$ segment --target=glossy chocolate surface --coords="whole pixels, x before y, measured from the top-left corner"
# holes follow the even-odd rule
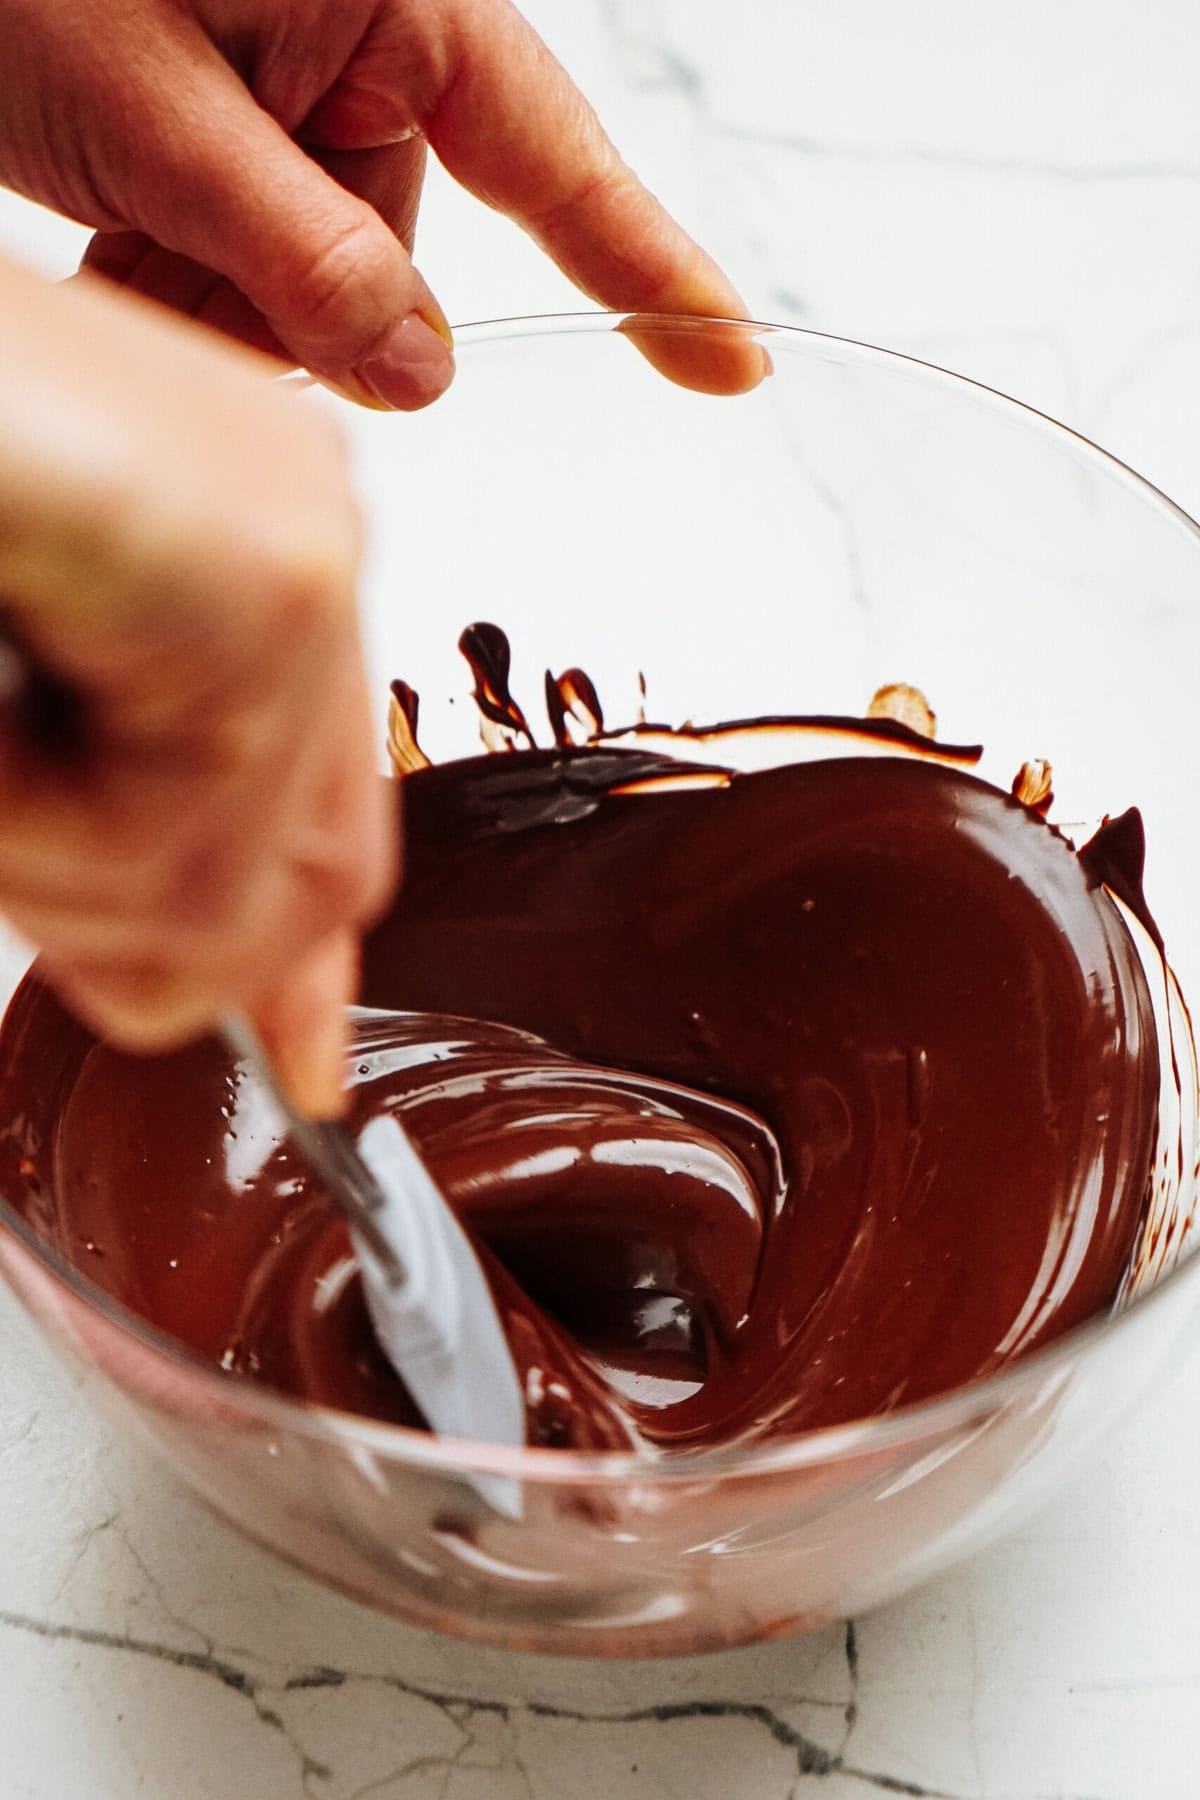
[[[851,755],[748,774],[684,771],[666,755],[606,746],[489,756],[415,771],[402,782],[406,877],[393,907],[367,943],[354,1065],[354,1117],[395,1107],[482,1247],[527,1386],[531,1442],[672,1448],[766,1437],[886,1411],[982,1376],[1111,1304],[1136,1239],[1155,1142],[1160,1073],[1148,989],[1124,920],[1101,881],[1140,896],[1139,834],[1116,830],[1083,857],[1034,810],[958,768],[902,757]],[[416,1413],[371,1338],[343,1225],[281,1138],[264,1096],[215,1042],[149,1062],[117,1055],[69,1019],[35,972],[17,995],[0,1036],[0,1190],[103,1289],[239,1377],[380,1418],[416,1422]],[[599,705],[572,671],[559,679],[556,735]],[[479,684],[496,722],[519,734],[501,679]]]

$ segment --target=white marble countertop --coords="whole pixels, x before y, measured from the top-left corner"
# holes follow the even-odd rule
[[[854,1800],[872,1793],[999,1800],[1191,1800],[1200,1790],[1200,1357],[1191,1356],[1092,1472],[1011,1541],[884,1612],[819,1636],[695,1661],[648,1665],[567,1663],[487,1652],[403,1629],[322,1591],[241,1542],[81,1409],[71,1386],[0,1294],[0,1658],[0,1794],[11,1800],[547,1800]],[[1187,0],[1150,0],[1134,12],[1112,0],[966,9],[949,0],[802,5],[799,0],[573,0],[569,8],[541,0],[526,9],[593,96],[629,158],[737,275],[754,313],[909,349],[1021,396],[1101,441],[1194,511],[1200,510],[1200,114],[1194,93],[1200,22]],[[489,219],[434,174],[429,183],[419,259],[454,319],[569,308],[572,290],[505,224]],[[56,273],[70,268],[81,233],[0,196],[0,247]]]

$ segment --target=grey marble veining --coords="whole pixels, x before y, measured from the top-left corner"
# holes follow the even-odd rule
[[[1011,1541],[884,1612],[811,1638],[691,1661],[652,1665],[588,1664],[511,1656],[407,1631],[319,1588],[240,1542],[81,1408],[71,1385],[0,1294],[0,1659],[0,1795],[10,1800],[593,1800],[864,1800],[874,1793],[974,1800],[1191,1800],[1200,1789],[1200,1441],[1196,1355],[1085,1479]],[[594,97],[627,156],[734,271],[756,315],[887,343],[993,383],[1067,419],[1200,510],[1200,113],[1194,94],[1200,23],[1184,0],[967,9],[945,0],[819,6],[796,0],[574,0],[570,8],[541,0],[527,10]],[[483,214],[433,171],[418,253],[455,319],[571,307],[571,289],[510,227]],[[78,254],[79,231],[0,198],[0,245],[59,274]]]
[[[904,1794],[979,1800],[1189,1795],[1200,1673],[1191,1653],[1196,1551],[1194,1393],[1182,1380],[1096,1473],[1013,1542],[885,1612],[813,1637],[700,1659],[645,1665],[514,1657],[406,1630],[325,1592],[240,1542],[79,1409],[69,1381],[44,1356],[6,1298],[0,1304],[7,1373],[0,1442],[6,1509],[0,1573],[0,1731],[9,1795],[60,1800],[153,1793],[193,1800],[252,1792],[261,1800],[413,1800],[576,1800],[751,1795],[760,1800]]]

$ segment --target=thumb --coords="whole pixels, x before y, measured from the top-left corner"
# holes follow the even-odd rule
[[[451,333],[439,306],[403,247],[374,208],[342,187],[286,135],[205,39],[199,38],[176,51],[172,81],[159,81],[151,114],[144,119],[137,157],[124,172],[128,221],[163,246],[227,277],[265,319],[284,349],[311,372],[365,403],[411,410],[426,405],[444,392],[454,374]]]

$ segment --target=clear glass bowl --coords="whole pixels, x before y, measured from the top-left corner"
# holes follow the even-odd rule
[[[798,330],[744,327],[769,350],[774,374],[749,396],[717,399],[671,387],[645,363],[615,317],[590,315],[502,322],[459,332],[459,380],[435,409],[406,420],[335,406],[353,440],[371,530],[365,606],[382,741],[388,679],[401,675],[421,692],[421,740],[436,760],[478,749],[468,675],[454,648],[460,626],[481,616],[502,623],[514,641],[513,689],[531,714],[545,668],[586,667],[614,725],[635,717],[643,672],[650,716],[678,721],[804,711],[858,714],[881,683],[911,681],[932,699],[943,740],[986,744],[983,773],[1006,785],[1027,756],[1053,762],[1057,821],[1084,827],[1135,802],[1144,811],[1149,847],[1146,884],[1185,994],[1200,994],[1200,857],[1180,778],[1200,761],[1195,686],[1200,673],[1200,531],[1148,483],[1062,427],[988,390],[906,358]],[[1118,1309],[990,1380],[881,1419],[653,1468],[634,1456],[503,1450],[448,1442],[301,1405],[221,1374],[107,1301],[0,1202],[0,1267],[53,1344],[77,1364],[95,1395],[225,1518],[313,1575],[417,1624],[532,1650],[617,1655],[679,1654],[817,1626],[889,1599],[1021,1519],[1148,1390],[1200,1295],[1200,1262],[1189,1258],[1196,1215],[1196,1071],[1183,1014],[1175,1009],[1180,1161],[1169,1160]],[[520,1483],[522,1517],[493,1517],[466,1475],[495,1471]],[[642,342],[694,352],[705,333],[734,327],[662,320]]]

